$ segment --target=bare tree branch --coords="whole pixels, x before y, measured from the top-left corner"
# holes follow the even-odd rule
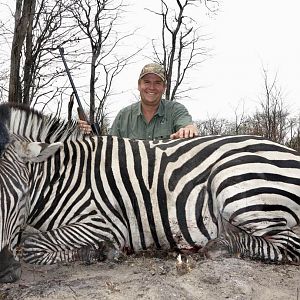
[[[122,1],[102,0],[75,0],[70,10],[75,19],[82,34],[87,40],[90,46],[90,51],[84,56],[91,58],[86,58],[90,66],[89,96],[90,122],[94,123],[95,117],[100,123],[105,121],[105,103],[111,91],[113,80],[123,69],[129,61],[142,49],[139,49],[130,54],[120,55],[116,53],[119,46],[125,40],[133,35],[134,31],[130,33],[126,33],[122,35],[118,29],[120,17],[124,12],[125,5],[122,4]]]
[[[176,0],[176,6],[171,8],[165,0],[161,0],[161,11],[157,12],[147,9],[149,11],[161,17],[162,22],[161,33],[161,42],[152,40],[153,51],[155,59],[155,61],[161,64],[165,67],[167,85],[165,95],[166,100],[176,100],[178,95],[187,90],[183,88],[185,82],[184,80],[191,69],[196,67],[208,58],[209,51],[208,47],[200,46],[206,43],[207,39],[198,34],[197,22],[195,22],[191,16],[187,15],[188,8],[192,6],[197,7],[198,0]],[[189,87],[189,89],[195,89],[195,87]]]

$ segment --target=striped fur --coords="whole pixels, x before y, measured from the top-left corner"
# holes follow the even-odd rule
[[[300,191],[299,187],[300,163],[299,154],[289,148],[255,136],[211,136],[180,140],[159,142],[137,141],[109,136],[74,139],[70,132],[64,137],[64,148],[46,162],[29,165],[29,181],[30,202],[27,223],[40,230],[40,234],[27,237],[24,243],[24,257],[27,262],[45,264],[63,260],[73,260],[80,249],[90,245],[93,249],[102,248],[104,244],[115,249],[137,251],[151,247],[162,249],[196,249],[203,248],[211,252],[214,246],[225,247],[226,251],[265,261],[300,261],[300,239],[291,229],[299,224],[300,212]],[[42,126],[32,128],[35,133],[26,132],[26,138],[45,139],[56,142],[57,138],[51,139],[49,133],[44,134]],[[12,134],[19,135],[21,132],[12,130]],[[56,128],[67,128],[65,123]],[[11,122],[10,129],[15,128]],[[62,136],[54,132],[57,137]]]

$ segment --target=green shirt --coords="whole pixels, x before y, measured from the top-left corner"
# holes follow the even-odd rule
[[[137,102],[122,109],[116,117],[111,127],[110,134],[124,138],[152,140],[156,139],[169,138],[171,134],[176,132],[181,128],[186,126],[192,124],[192,118],[183,104],[173,101],[162,100],[156,113],[150,122],[148,124],[141,110],[141,102]]]

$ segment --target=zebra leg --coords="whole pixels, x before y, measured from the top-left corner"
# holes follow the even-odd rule
[[[208,243],[205,247],[201,249],[201,253],[210,258],[215,258],[220,256],[233,255],[242,258],[248,258],[262,261],[268,263],[287,263],[300,264],[300,239],[291,229],[284,225],[280,225],[276,227],[264,228],[264,234],[258,235],[259,232],[252,234],[245,231],[232,225],[227,222],[226,226],[224,226],[223,231],[218,238],[210,241]]]
[[[218,229],[219,233],[217,238],[214,239],[209,241],[204,247],[199,250],[199,253],[210,259],[215,259],[221,257],[239,256],[237,251],[231,249],[230,246],[229,240],[231,239],[227,238],[231,235],[237,235],[242,234],[242,230],[239,228],[232,225],[223,218],[221,218],[218,223]]]
[[[119,254],[112,242],[108,240],[108,238],[95,233],[93,237],[78,231],[78,226],[74,225],[66,226],[49,231],[36,233],[25,236],[21,245],[22,253],[22,259],[27,263],[44,265],[49,264],[54,264],[58,262],[65,262],[82,261],[89,264],[93,261],[99,261],[107,259],[118,259]]]

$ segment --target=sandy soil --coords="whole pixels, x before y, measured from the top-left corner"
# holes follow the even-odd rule
[[[179,264],[174,253],[167,256],[155,256],[145,253],[138,256],[128,256],[117,262],[99,262],[87,265],[78,262],[66,265],[36,266],[24,264],[22,277],[19,282],[11,284],[4,284],[0,286],[0,300],[11,300],[66,299],[70,300],[93,299],[124,299],[128,300],[133,299],[203,299],[207,300],[226,299],[260,299],[267,300],[271,299],[300,300],[300,266],[274,265],[269,265],[258,262],[233,258],[225,258],[214,260],[203,259],[196,255],[188,256],[188,264]]]

